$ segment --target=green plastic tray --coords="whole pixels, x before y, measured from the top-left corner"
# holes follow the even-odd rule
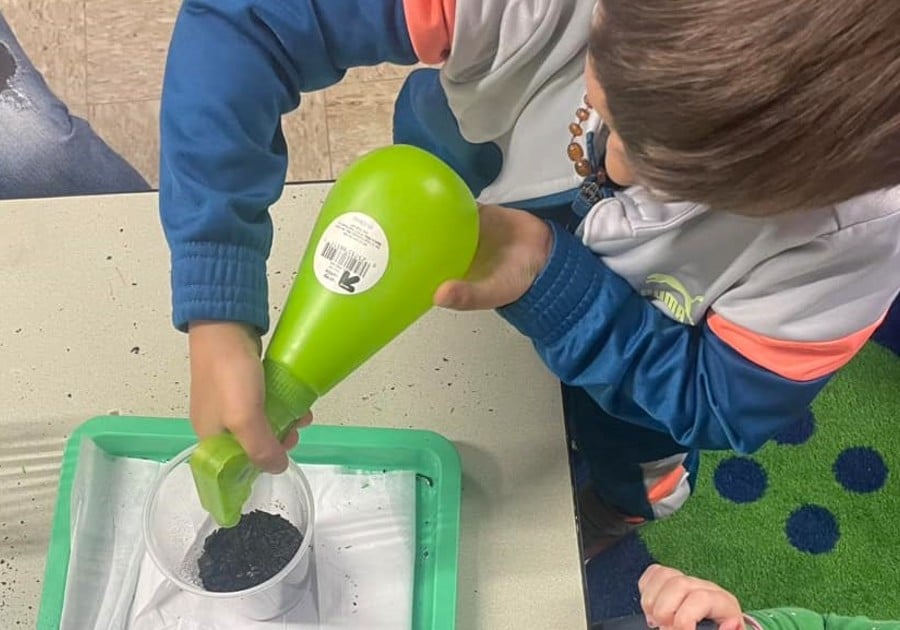
[[[290,454],[299,463],[340,465],[359,470],[411,470],[416,472],[416,543],[413,625],[415,629],[449,630],[455,628],[461,486],[461,468],[458,454],[451,442],[430,431],[320,426],[303,429],[301,442]],[[82,439],[90,439],[108,454],[164,462],[197,441],[187,420],[111,416],[94,418],[81,425],[67,441],[62,463],[58,497],[53,521],[37,629],[58,629],[61,618],[70,550],[70,496]]]

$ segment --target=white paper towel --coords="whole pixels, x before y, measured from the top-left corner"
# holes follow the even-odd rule
[[[374,630],[404,630],[412,627],[415,532],[415,474],[410,471],[370,474],[326,466],[302,466],[314,494],[316,517],[314,531],[316,587],[306,600],[282,618],[264,622],[237,619],[222,609],[168,585],[145,552],[141,536],[141,519],[144,500],[161,464],[137,459],[111,457],[85,439],[72,491],[72,544],[61,630],[117,629],[142,630],[312,629],[367,628]]]

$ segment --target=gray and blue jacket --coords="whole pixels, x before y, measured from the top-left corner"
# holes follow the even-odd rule
[[[288,160],[279,117],[299,106],[300,94],[337,84],[349,68],[380,63],[441,65],[413,72],[396,100],[395,141],[421,146],[449,162],[482,201],[538,211],[569,204],[581,182],[566,157],[567,127],[583,96],[582,73],[594,0],[186,0],[178,17],[166,69],[162,107],[161,215],[172,253],[173,323],[183,331],[191,320],[232,320],[250,323],[263,331],[269,327],[266,270],[273,232],[268,210],[282,191]],[[543,360],[564,382],[585,388],[602,407],[620,419],[668,433],[685,447],[752,451],[800,417],[831,375],[858,351],[880,322],[900,287],[900,189],[878,191],[831,207],[761,219],[743,217],[689,203],[662,203],[641,186],[615,191],[589,208],[574,233],[554,225],[555,244],[548,264],[527,295],[500,313],[532,341]]]

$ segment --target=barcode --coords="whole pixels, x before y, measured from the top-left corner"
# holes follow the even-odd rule
[[[330,242],[326,242],[321,254],[322,258],[336,264],[342,269],[364,278],[371,266],[370,262],[364,257],[349,249],[342,245]]]

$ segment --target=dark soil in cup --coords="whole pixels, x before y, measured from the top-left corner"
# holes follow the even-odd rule
[[[295,526],[279,515],[256,510],[243,515],[237,525],[231,528],[220,528],[208,536],[204,542],[203,552],[198,561],[199,576],[204,588],[212,592],[232,592],[247,589],[262,583],[278,573],[294,557],[304,537]]]

